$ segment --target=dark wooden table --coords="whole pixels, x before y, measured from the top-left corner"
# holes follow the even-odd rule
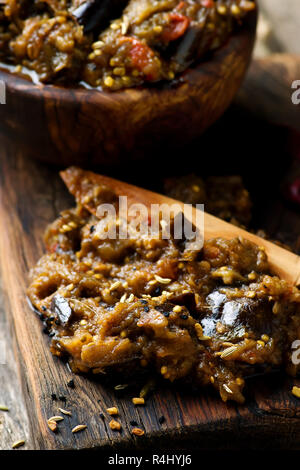
[[[12,443],[21,439],[26,439],[26,448],[32,449],[31,438],[29,431],[29,421],[21,389],[21,385],[15,360],[14,353],[13,341],[10,329],[10,324],[9,320],[6,316],[6,312],[4,306],[4,293],[1,287],[0,292],[0,346],[3,347],[1,356],[5,356],[5,363],[0,363],[0,404],[5,405],[9,408],[9,412],[0,411],[0,450],[11,449]]]

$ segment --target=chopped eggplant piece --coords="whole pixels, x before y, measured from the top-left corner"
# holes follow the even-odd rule
[[[72,314],[72,310],[67,299],[62,296],[58,294],[53,297],[51,304],[51,310],[57,317],[62,326],[66,326],[68,323],[70,319]]]
[[[180,42],[175,53],[173,54],[172,59],[177,63],[179,68],[183,69],[189,66],[193,62],[194,58],[198,56],[199,42],[202,34],[202,30],[201,26],[193,25],[188,30],[185,35]]]
[[[272,335],[273,324],[272,322],[275,317],[272,311],[272,304],[264,299],[254,299],[242,297],[242,298],[231,299],[217,290],[208,295],[207,300],[210,309],[207,315],[200,320],[203,327],[204,334],[208,336],[215,336],[225,341],[237,341],[244,337],[245,333],[250,331],[255,337],[259,338],[264,334]],[[218,332],[217,325],[222,325]]]
[[[84,2],[71,13],[73,17],[77,20],[80,25],[84,26],[85,33],[97,30],[99,31],[107,26],[108,22],[113,19],[117,17],[121,13],[123,8],[126,6],[127,0],[89,0]]]

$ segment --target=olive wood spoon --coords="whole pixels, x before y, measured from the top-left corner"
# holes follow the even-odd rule
[[[227,239],[238,237],[242,237],[251,241],[265,248],[272,272],[281,278],[296,286],[300,284],[300,257],[293,253],[257,236],[207,213],[203,213],[204,221],[204,241],[212,238],[223,237]],[[94,184],[106,185],[114,191],[119,196],[127,196],[127,205],[139,203],[145,205],[149,210],[152,204],[165,204],[169,205],[178,204],[183,210],[184,203],[165,196],[106,176],[100,175],[90,172],[85,172],[89,180]],[[70,182],[68,170],[61,172],[61,177],[69,188]],[[196,221],[196,211],[199,209],[192,208],[192,222]],[[95,214],[95,208],[87,203],[86,206],[91,212]]]

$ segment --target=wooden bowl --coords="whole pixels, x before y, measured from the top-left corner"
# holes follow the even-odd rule
[[[218,119],[228,107],[240,86],[250,61],[255,37],[257,15],[254,11],[248,17],[242,28],[228,40],[226,44],[212,54],[210,58],[188,69],[176,82],[144,88],[130,89],[118,92],[104,92],[96,90],[62,88],[50,85],[36,85],[25,79],[1,69],[0,80],[6,81],[6,105],[0,105],[0,130],[19,146],[26,155],[59,165],[79,164],[83,166],[92,165],[110,165],[153,156],[162,143],[169,148],[184,144],[200,134]]]

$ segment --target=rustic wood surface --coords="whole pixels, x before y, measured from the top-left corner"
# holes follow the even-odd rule
[[[47,337],[43,335],[41,322],[28,306],[25,295],[27,282],[26,273],[43,252],[42,234],[47,223],[53,220],[59,210],[70,204],[70,198],[59,179],[56,169],[50,169],[32,161],[24,160],[23,153],[1,136],[2,147],[1,157],[0,254],[4,285],[9,295],[8,309],[17,344],[15,355],[21,366],[23,392],[30,417],[30,427],[33,449],[60,449],[83,448],[119,449],[129,447],[145,448],[182,447],[194,446],[196,441],[198,448],[230,448],[235,439],[239,438],[239,446],[286,447],[300,448],[299,402],[290,392],[293,380],[276,375],[259,382],[250,383],[245,406],[222,403],[215,394],[207,391],[195,392],[186,389],[176,390],[166,385],[158,388],[149,398],[145,407],[136,408],[129,399],[138,392],[134,389],[126,392],[125,396],[118,396],[111,385],[79,376],[75,376],[75,389],[68,388],[67,383],[72,376],[65,364],[50,354]],[[113,405],[118,405],[123,429],[121,433],[110,430],[107,415],[104,421],[100,416],[100,412]],[[59,431],[56,435],[48,429],[46,419],[58,413],[58,406],[72,411],[72,417],[67,416],[59,426]],[[145,436],[140,439],[131,435],[130,420],[136,420],[145,431]],[[88,428],[77,435],[71,434],[71,428],[78,424],[87,424]],[[59,398],[54,402],[51,397],[52,393],[66,397],[66,403]],[[162,414],[167,421],[161,425],[158,420]]]
[[[1,347],[0,376],[0,405],[5,405],[9,410],[8,412],[0,411],[0,449],[9,449],[13,443],[21,439],[26,439],[26,448],[32,448],[32,442],[29,431],[29,420],[23,396],[21,392],[21,386],[18,374],[14,352],[14,347],[10,330],[11,323],[9,319],[6,315],[7,312],[4,306],[4,293],[0,285],[0,343]]]
[[[109,165],[131,160],[139,160],[147,155],[153,157],[153,149],[159,149],[162,142],[173,147],[184,144],[205,130],[220,117],[231,102],[242,82],[250,61],[255,38],[257,12],[251,12],[244,24],[233,36],[208,59],[189,69],[172,83],[132,89],[113,93],[96,91],[92,93],[85,89],[69,89],[50,86],[37,86],[19,77],[10,74],[0,69],[0,79],[6,83],[6,105],[0,107],[0,129],[7,135],[22,142],[23,152],[45,161],[64,165],[77,164],[88,166],[97,163]]]

